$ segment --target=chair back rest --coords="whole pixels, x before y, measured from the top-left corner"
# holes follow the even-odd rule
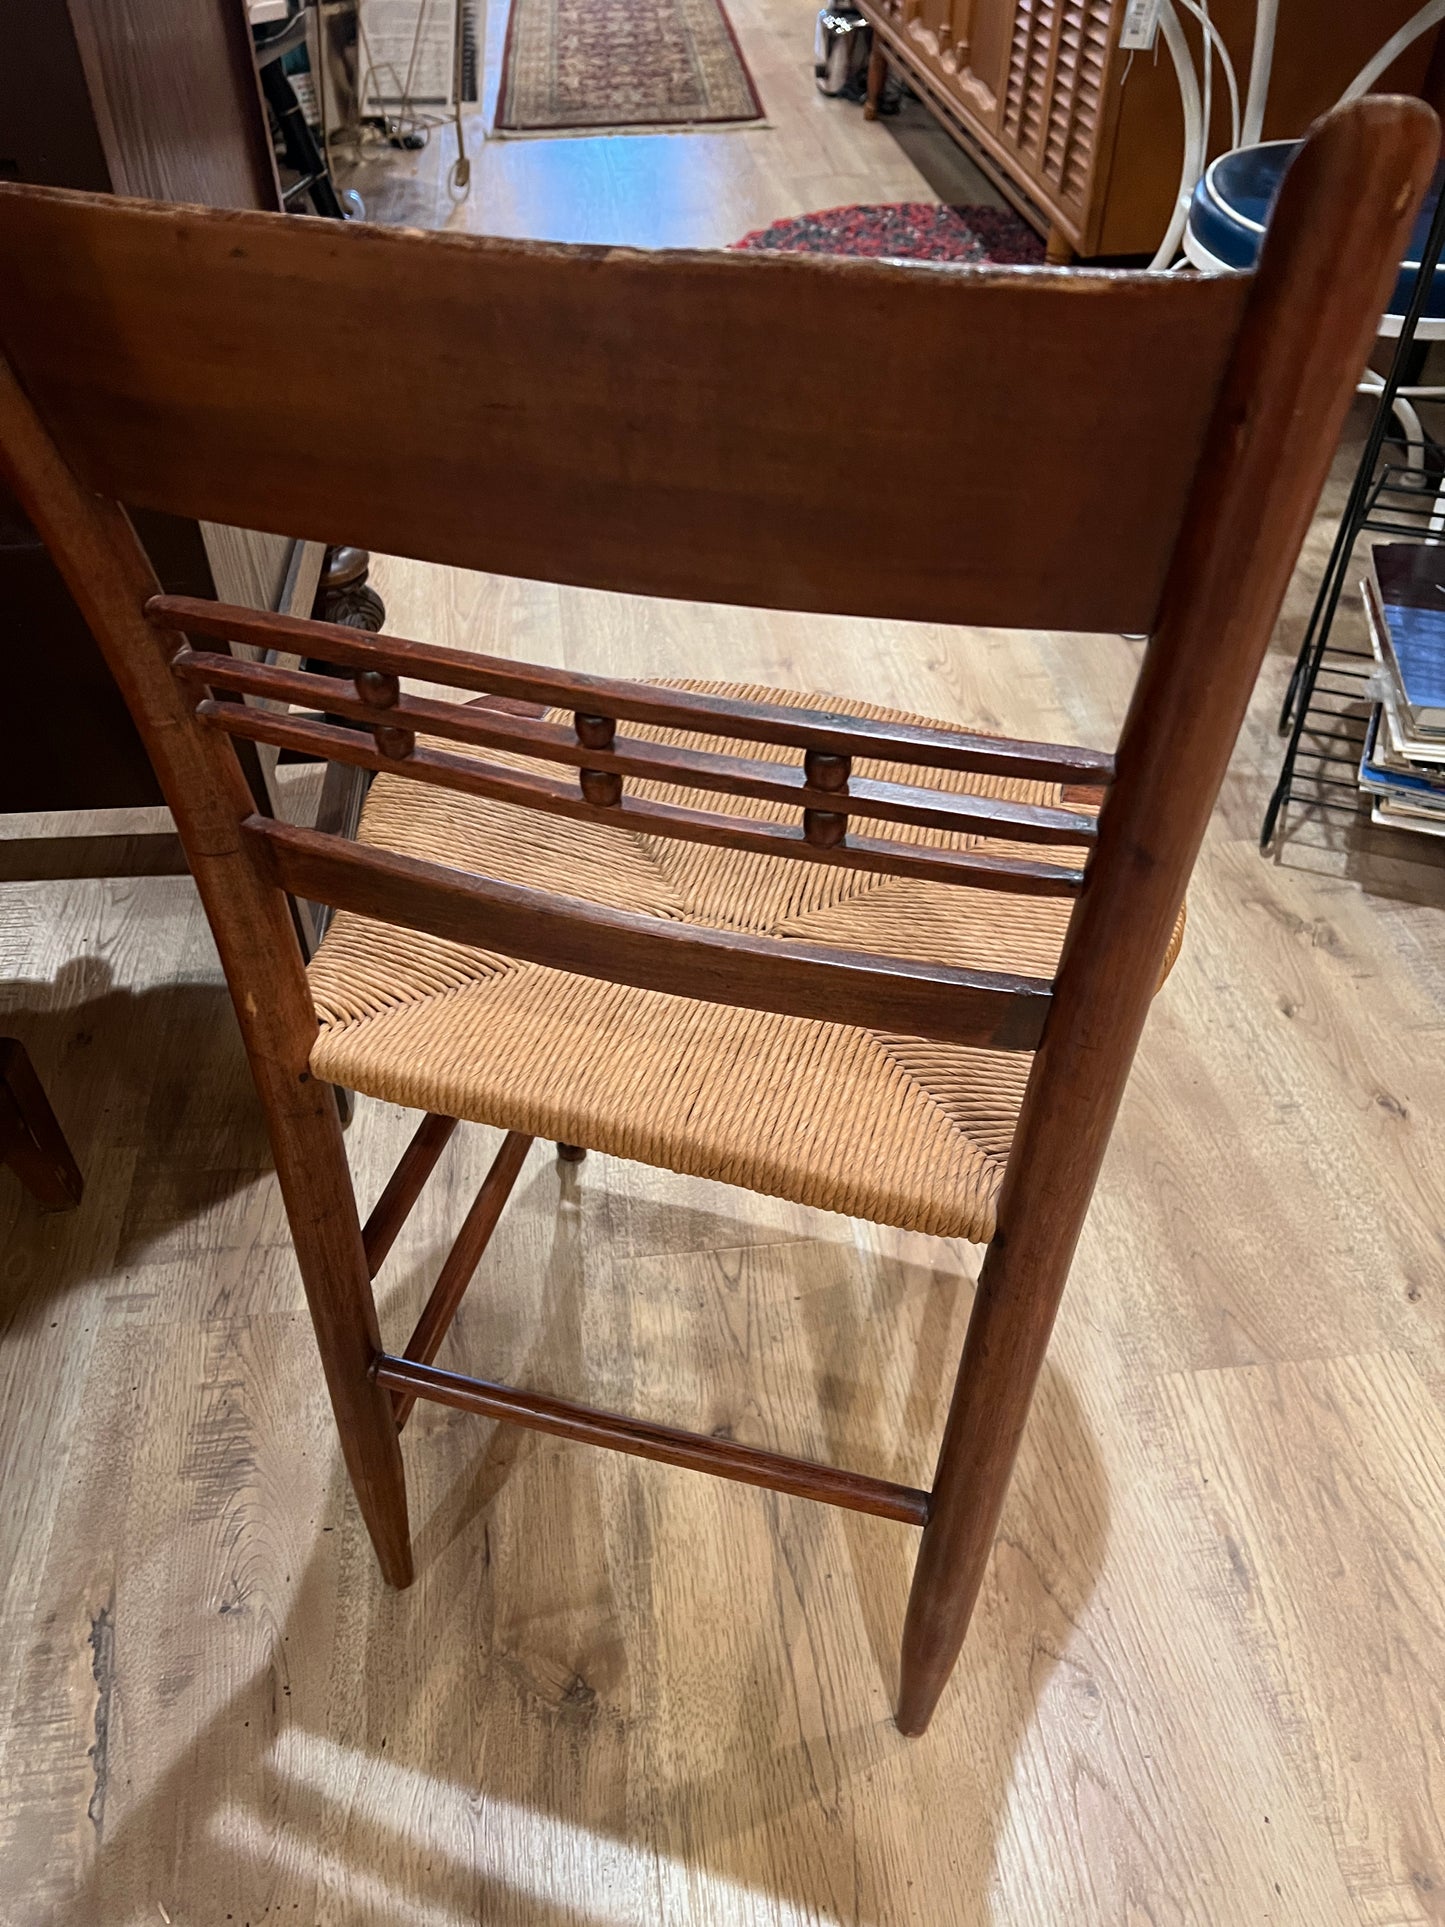
[[[522,577],[700,600],[854,614],[1085,630],[1151,630],[1203,437],[1249,289],[1244,279],[952,269],[851,260],[562,247],[18,190],[0,202],[0,333],[32,399],[86,485],[126,504]],[[840,355],[872,401],[842,415],[831,383]]]

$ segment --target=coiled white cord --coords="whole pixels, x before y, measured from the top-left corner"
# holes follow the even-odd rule
[[[1185,228],[1194,187],[1203,170],[1207,140],[1200,91],[1190,47],[1172,0],[1161,0],[1159,25],[1176,70],[1184,117],[1184,153],[1179,192],[1168,228],[1150,267],[1153,272],[1171,268]]]

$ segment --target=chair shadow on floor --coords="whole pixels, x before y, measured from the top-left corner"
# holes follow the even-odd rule
[[[78,1208],[44,1213],[10,1173],[0,1172],[0,1224],[10,1261],[0,1322],[10,1331],[47,1318],[68,1292],[88,1279],[110,1275],[153,1253],[186,1225],[264,1178],[271,1166],[263,1116],[254,1098],[228,993],[221,982],[178,982],[138,992],[116,985],[107,959],[89,955],[64,962],[51,982],[10,980],[0,985],[0,1027],[25,1045],[82,1172],[86,1190]],[[266,1235],[284,1236],[284,1215],[275,1196]]]
[[[689,1674],[710,1665],[679,1604],[647,1590],[655,1566],[707,1563],[708,1526],[738,1515],[700,1510],[694,1549],[668,1543],[657,1512],[704,1505],[714,1483],[441,1411],[408,1443],[419,1582],[401,1596],[383,1588],[332,1447],[324,1499],[266,1536],[293,1540],[316,1512],[306,1565],[277,1613],[267,1661],[208,1715],[156,1783],[116,1811],[78,1883],[34,1918],[48,1927],[317,1918],[428,1927],[475,1921],[531,1927],[608,1927],[617,1922],[768,1922],[780,1927],[990,1922],[996,1851],[1019,1761],[1036,1736],[1039,1703],[1091,1590],[1107,1541],[1107,1496],[1100,1457],[1073,1388],[1046,1366],[972,1639],[931,1734],[905,1742],[887,1719],[914,1543],[908,1528],[734,1487],[723,1503],[765,1508],[767,1534],[749,1528],[748,1574],[773,1574],[771,1599],[742,1582],[717,1607],[729,1627],[732,1689],[688,1706]],[[871,1442],[874,1470],[909,1470],[937,1433],[964,1279],[875,1256],[867,1290],[845,1318],[826,1292],[808,1310],[828,1443],[855,1463]],[[555,1227],[530,1315],[480,1276],[455,1338],[474,1366],[507,1351],[523,1383],[583,1377],[588,1244],[571,1174],[545,1170],[527,1188],[556,1188]],[[871,1387],[868,1327],[925,1287],[906,1401],[912,1440],[886,1438]],[[943,1843],[936,1886],[924,1862],[906,1895],[898,1879],[925,1828]],[[168,1716],[131,1695],[127,1729]],[[850,1590],[865,1643],[832,1615]],[[421,1265],[383,1315],[426,1288]],[[547,1538],[567,1549],[553,1583]],[[116,1677],[125,1697],[125,1637],[119,1639]],[[529,1580],[523,1561],[537,1561],[550,1585]]]

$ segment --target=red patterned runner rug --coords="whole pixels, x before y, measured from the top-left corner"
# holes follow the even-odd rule
[[[953,206],[924,203],[847,205],[780,220],[752,232],[731,245],[736,250],[759,252],[772,251],[908,259],[967,264],[1034,265],[1044,261],[1044,244],[1013,211],[983,206]]]

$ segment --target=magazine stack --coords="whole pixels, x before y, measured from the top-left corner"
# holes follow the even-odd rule
[[[1445,836],[1445,531],[1440,542],[1375,543],[1363,593],[1377,669],[1371,689],[1376,699],[1370,718],[1359,769],[1360,787],[1370,796],[1372,821],[1437,836]]]

